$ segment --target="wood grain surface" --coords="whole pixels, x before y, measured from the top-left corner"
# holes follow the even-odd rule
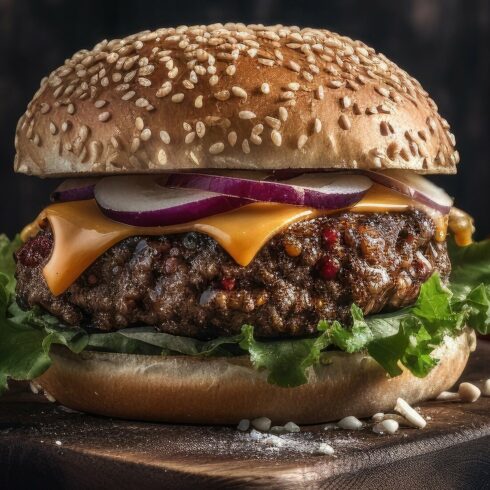
[[[324,430],[323,426],[302,427],[302,433],[287,436],[287,445],[276,449],[230,427],[208,427],[169,425],[117,420],[70,412],[18,388],[0,399],[0,489],[30,488],[69,489],[198,488],[322,488],[409,489],[490,488],[490,398],[483,398],[472,404],[428,402],[421,406],[422,413],[429,421],[425,430],[403,429],[391,436],[377,436],[368,427],[358,432],[338,430]],[[489,376],[490,343],[482,340],[463,376],[464,380],[479,381]],[[311,452],[320,442],[327,442],[335,448],[335,456],[316,455]]]

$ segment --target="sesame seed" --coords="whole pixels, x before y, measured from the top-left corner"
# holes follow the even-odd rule
[[[206,74],[206,70],[204,66],[200,65],[195,65],[194,68],[194,72],[195,70],[196,74],[202,76]]]
[[[219,100],[222,101],[228,100],[230,97],[230,92],[227,90],[223,90],[214,94],[214,97]]]
[[[138,83],[142,86],[147,87],[151,86],[152,83],[151,82],[149,79],[143,77],[139,77],[138,79]]]
[[[310,72],[306,71],[303,71],[301,74],[304,79],[309,82],[313,81],[313,76]]]
[[[289,60],[286,64],[287,67],[292,70],[299,73],[301,69],[300,65],[292,60]]]
[[[198,121],[196,124],[196,131],[197,135],[199,138],[203,138],[205,134],[206,128],[205,124],[201,121]]]
[[[138,70],[138,74],[141,76],[146,76],[152,74],[155,68],[154,65],[148,64],[143,66]]]
[[[100,108],[104,107],[107,103],[107,101],[106,100],[98,99],[94,104],[94,105],[96,108]]]
[[[293,83],[288,83],[287,87],[289,90],[296,91],[300,89],[300,84],[296,82],[291,82]]]
[[[324,98],[324,89],[322,85],[321,85],[317,87],[316,92],[316,96],[319,100],[323,100]]]
[[[380,132],[383,136],[387,136],[389,133],[389,128],[387,123],[385,122],[387,121],[381,121],[380,126]]]
[[[149,104],[148,100],[144,98],[139,98],[135,101],[135,105],[138,107],[144,108],[145,107]]]
[[[146,128],[141,131],[140,137],[142,141],[147,141],[151,138],[151,134],[152,134],[150,129],[148,128]]]
[[[376,92],[377,92],[381,95],[385,97],[389,97],[390,93],[390,92],[387,88],[381,87],[375,87]]]
[[[271,132],[271,139],[274,145],[279,147],[282,143],[282,136],[280,132],[278,130],[274,129]]]
[[[214,155],[214,154],[218,154],[222,152],[224,149],[224,144],[221,142],[216,142],[209,147],[209,152]]]
[[[129,100],[134,97],[135,93],[134,91],[127,91],[121,98],[121,99],[126,101]]]
[[[197,96],[194,102],[195,109],[196,108],[202,108],[203,106],[203,97],[204,96],[200,95],[198,96]]]
[[[260,135],[263,131],[264,127],[262,124],[256,124],[252,129],[251,133],[256,135]]]
[[[168,132],[164,130],[161,130],[159,134],[160,138],[164,144],[169,144],[171,140]]]
[[[100,113],[98,117],[99,121],[104,122],[108,121],[110,119],[111,115],[109,112],[105,111],[105,112]]]
[[[346,96],[345,96],[340,99],[340,103],[343,108],[349,108],[351,104],[351,100],[350,97]]]
[[[288,112],[286,108],[284,107],[279,107],[278,114],[279,112],[279,119],[283,122],[287,121],[288,117]]]
[[[282,100],[289,100],[294,99],[295,95],[293,91],[286,91],[281,93],[280,98]]]
[[[177,67],[173,67],[168,73],[168,78],[173,79],[177,76],[178,72],[178,68]]]
[[[183,101],[184,99],[184,94],[182,93],[176,93],[178,94],[174,94],[171,98],[172,102],[177,103],[179,103]]]
[[[258,62],[263,65],[266,66],[274,66],[275,62],[273,60],[265,58],[258,58]]]
[[[134,70],[128,73],[124,76],[124,82],[127,83],[129,82],[136,76],[137,70]]]
[[[120,144],[118,138],[116,136],[112,136],[110,139],[110,141],[112,145],[115,149],[119,148]]]
[[[188,132],[192,130],[192,125],[187,122],[183,122],[183,129]]]
[[[393,142],[389,144],[387,148],[387,155],[391,160],[395,160],[400,151],[400,148],[398,144],[399,143]]]
[[[52,122],[50,122],[49,127],[50,133],[53,135],[55,135],[57,132],[58,131],[56,125]]]
[[[270,85],[267,83],[262,83],[261,88],[261,92],[264,94],[269,94],[270,92]]]
[[[138,137],[134,137],[136,138],[133,138],[130,149],[132,153],[134,153],[139,149],[141,141],[140,140]]]
[[[193,142],[195,138],[196,134],[196,132],[192,131],[185,136],[185,140],[184,140],[186,144],[189,144]]]
[[[252,133],[250,137],[250,141],[256,145],[260,145],[262,142],[262,138],[256,134],[254,134]]]
[[[351,123],[349,119],[345,114],[341,114],[338,121],[340,127],[345,130],[349,130],[351,127]]]
[[[231,64],[232,65],[228,65],[225,71],[227,75],[231,76],[235,74],[236,72],[236,66]]]
[[[183,81],[182,84],[186,89],[190,90],[194,88],[194,84],[189,80],[187,80],[187,79]]]
[[[239,114],[238,113],[240,119],[248,120],[256,117],[256,115],[255,113],[251,111],[246,110],[244,111],[240,111]]]
[[[316,133],[320,133],[322,128],[322,124],[320,119],[318,118],[316,118],[314,122],[314,132]]]
[[[235,145],[237,141],[237,133],[234,131],[230,131],[228,134],[228,141],[231,147],[235,146]]]
[[[271,116],[266,116],[265,119],[265,121],[268,125],[269,126],[274,129],[279,130],[281,126],[281,121],[278,119]]]
[[[135,121],[135,126],[137,130],[142,131],[144,128],[144,122],[142,118],[141,117],[137,117]]]
[[[158,161],[161,165],[165,165],[167,162],[167,156],[165,151],[163,148],[159,150],[157,156]]]
[[[118,82],[122,79],[122,74],[120,72],[116,72],[112,74],[112,80],[117,83]]]
[[[242,143],[242,150],[245,154],[249,154],[250,152],[250,147],[249,143],[247,139],[244,139]]]
[[[156,93],[156,97],[160,97],[158,98],[164,97],[170,93],[172,89],[172,83],[169,81],[167,81],[162,84],[162,85],[158,90]]]
[[[81,140],[84,141],[88,138],[89,133],[89,129],[86,125],[82,125],[79,129],[79,131],[78,133]]]
[[[335,80],[333,79],[329,81],[327,85],[331,88],[339,88],[343,86],[343,82],[340,80]]]
[[[118,59],[120,54],[113,52],[108,55],[107,54],[106,61],[110,64],[115,63]]]
[[[212,75],[209,79],[209,84],[212,86],[216,85],[218,83],[219,79],[217,75]]]
[[[242,88],[237,86],[233,86],[232,88],[232,92],[235,96],[240,98],[247,99],[247,92]]]
[[[40,110],[41,114],[45,114],[50,111],[51,108],[49,104],[45,103],[42,103],[40,106]]]
[[[306,143],[308,139],[307,135],[303,134],[299,136],[297,143],[297,147],[298,149],[302,149]]]

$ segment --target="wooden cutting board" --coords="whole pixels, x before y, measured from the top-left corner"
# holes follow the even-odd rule
[[[490,398],[482,398],[473,404],[427,402],[421,406],[422,414],[429,420],[425,430],[403,429],[391,436],[377,436],[368,428],[358,432],[326,429],[321,426],[303,427],[301,433],[287,436],[285,447],[272,447],[230,427],[208,427],[156,424],[116,420],[69,412],[25,391],[16,391],[0,399],[0,489],[74,488],[106,489],[235,488],[360,488],[367,489],[472,488],[490,488]],[[463,376],[464,380],[477,381],[490,377],[490,342],[481,341]],[[316,455],[311,452],[321,442],[326,442],[335,448],[334,456]]]

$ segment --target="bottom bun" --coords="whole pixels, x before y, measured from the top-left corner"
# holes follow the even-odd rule
[[[316,366],[310,370],[308,383],[295,388],[281,388],[267,383],[267,373],[252,369],[248,357],[226,358],[199,358],[180,356],[149,356],[91,352],[75,355],[62,346],[52,350],[53,365],[36,381],[61,404],[80,411],[121,418],[156,421],[211,424],[236,424],[240,419],[267,416],[277,425],[291,420],[300,424],[311,424],[337,420],[348,415],[367,417],[377,412],[392,411],[398,396],[413,404],[437,396],[441,391],[449,389],[459,378],[475,345],[475,334],[469,330],[454,338],[446,338],[444,344],[436,349],[433,356],[441,360],[426,378],[417,378],[406,370],[399,376],[390,379],[384,370],[368,355],[331,352],[331,364]]]

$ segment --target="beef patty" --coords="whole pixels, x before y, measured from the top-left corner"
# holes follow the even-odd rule
[[[17,291],[19,303],[24,308],[39,305],[68,325],[82,324],[106,331],[141,325],[151,325],[164,332],[192,337],[207,338],[238,333],[244,323],[253,325],[257,336],[266,337],[300,336],[314,333],[319,319],[348,321],[350,304],[355,303],[367,314],[397,308],[414,303],[421,284],[437,269],[444,280],[448,278],[450,266],[445,243],[435,242],[433,221],[421,211],[414,210],[404,213],[342,214],[322,217],[295,223],[269,241],[247,267],[240,266],[210,237],[195,232],[157,237],[140,236],[126,239],[114,246],[95,261],[63,295],[53,297],[42,275],[42,268],[49,256],[53,241],[51,231],[46,229],[25,244],[17,254]]]

